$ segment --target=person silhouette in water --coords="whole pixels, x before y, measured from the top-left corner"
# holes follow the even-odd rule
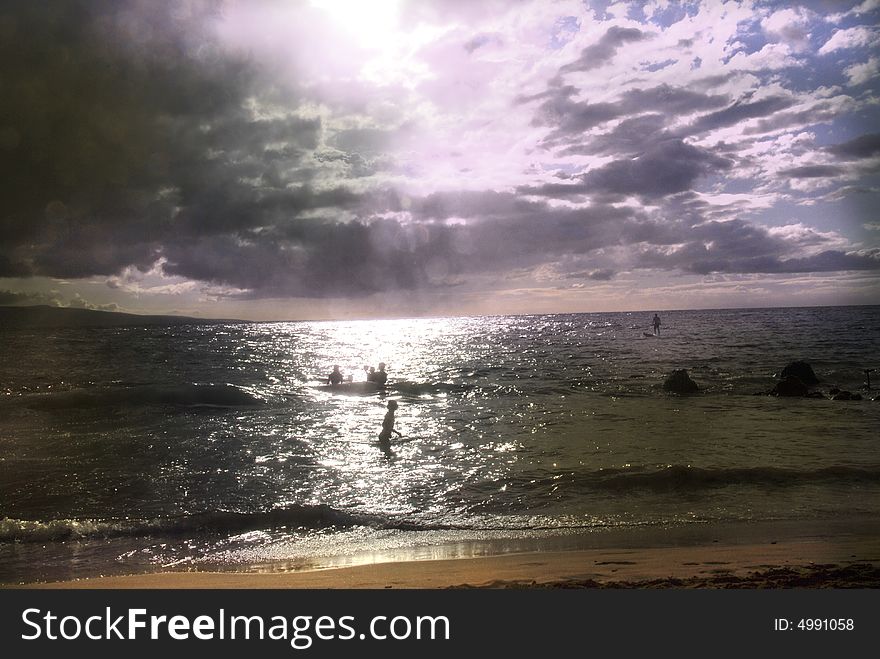
[[[332,372],[329,375],[327,379],[328,384],[332,385],[336,385],[340,384],[343,380],[343,376],[340,371],[340,367],[337,365],[335,365]]]
[[[378,437],[380,445],[388,446],[393,433],[397,434],[400,438],[403,435],[398,431],[394,429],[395,417],[395,411],[398,406],[397,402],[393,400],[390,400],[387,405],[388,410],[384,418],[381,431]]]
[[[387,383],[387,374],[385,370],[386,363],[380,363],[378,366],[378,370],[374,373],[372,381],[376,382],[378,385],[383,386]]]
[[[652,323],[653,325],[653,331],[655,335],[659,335],[660,328],[661,322],[659,315],[655,313]]]

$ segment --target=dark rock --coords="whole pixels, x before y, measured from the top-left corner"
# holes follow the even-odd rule
[[[806,384],[797,377],[789,376],[778,382],[769,394],[782,397],[804,397],[809,394],[809,390]]]
[[[673,371],[671,375],[667,378],[663,384],[663,389],[674,393],[683,394],[695,393],[699,391],[698,385],[690,378],[686,370],[682,369],[678,369]]]
[[[811,386],[819,383],[819,381],[810,365],[802,360],[788,364],[783,370],[780,376],[784,379],[790,377],[797,377],[804,385]]]
[[[852,394],[851,399],[852,400],[863,400],[863,398],[861,394],[855,393],[856,394]]]
[[[827,398],[820,392],[818,391],[814,391],[807,394],[806,397],[810,398],[819,399],[823,399]]]
[[[840,393],[841,390],[839,388],[835,387],[834,387],[829,390],[829,395],[833,396],[839,393]]]
[[[873,399],[873,401],[878,402],[880,402],[880,394]]]
[[[832,400],[839,401],[847,401],[853,399],[853,395],[848,391],[841,391],[832,397]]]

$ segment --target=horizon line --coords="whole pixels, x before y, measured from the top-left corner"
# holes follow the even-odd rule
[[[880,306],[879,302],[871,304],[843,304],[782,306],[778,305],[763,306],[721,307],[659,308],[609,311],[610,310],[537,312],[437,315],[407,315],[378,317],[301,318],[255,319],[201,316],[172,311],[166,312],[136,312],[121,310],[95,309],[45,304],[27,305],[0,305],[0,309],[30,309],[41,308],[148,317],[163,316],[184,319],[202,320],[216,322],[266,324],[275,323],[347,322],[465,318],[528,317],[570,315],[672,313],[702,311],[747,311],[777,309],[810,309],[876,307]]]

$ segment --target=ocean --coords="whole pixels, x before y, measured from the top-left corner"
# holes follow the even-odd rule
[[[17,583],[174,569],[286,570],[373,561],[513,550],[530,542],[578,542],[621,531],[635,538],[662,530],[699,533],[724,525],[853,525],[880,519],[880,400],[880,319],[880,306],[854,307],[665,311],[659,337],[647,337],[653,312],[640,312],[316,322],[226,323],[98,328],[0,328],[0,583]],[[796,359],[810,363],[826,399],[766,396],[784,367]],[[330,389],[321,383],[335,364],[356,382],[364,379],[364,366],[386,362],[389,378],[385,392],[357,386]],[[663,391],[662,382],[674,369],[686,369],[701,391],[684,397]],[[384,448],[376,442],[389,399],[397,401],[396,427],[404,436]],[[861,393],[862,400],[827,399],[831,387]],[[868,368],[874,368],[871,391],[865,389]]]

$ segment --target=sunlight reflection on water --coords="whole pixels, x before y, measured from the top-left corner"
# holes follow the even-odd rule
[[[153,553],[162,561],[232,550],[230,545],[303,547],[304,539],[346,533],[376,541],[399,531],[511,533],[538,527],[558,529],[700,521],[789,518],[879,513],[880,458],[876,437],[880,408],[871,401],[787,400],[751,395],[772,385],[774,375],[786,362],[809,354],[825,381],[857,389],[863,366],[879,355],[876,309],[857,311],[767,310],[753,313],[685,312],[664,319],[664,337],[642,340],[637,316],[626,314],[292,323],[261,323],[58,332],[49,337],[27,332],[8,337],[9,348],[29,366],[26,372],[10,361],[0,363],[0,378],[6,389],[0,421],[0,496],[10,538],[51,533],[48,522],[76,533],[90,524],[126,545],[145,530],[173,538]],[[387,363],[388,389],[328,388],[324,381],[335,363],[357,383],[365,378],[363,367]],[[664,394],[661,384],[672,368],[686,368],[703,389],[700,395],[684,399]],[[376,441],[389,400],[397,400],[396,428],[405,436],[384,453]],[[826,331],[800,337],[797,327],[825,323]],[[724,338],[715,330],[722,325],[737,328]],[[267,531],[266,511],[277,513]],[[832,349],[822,337],[839,336]]]

